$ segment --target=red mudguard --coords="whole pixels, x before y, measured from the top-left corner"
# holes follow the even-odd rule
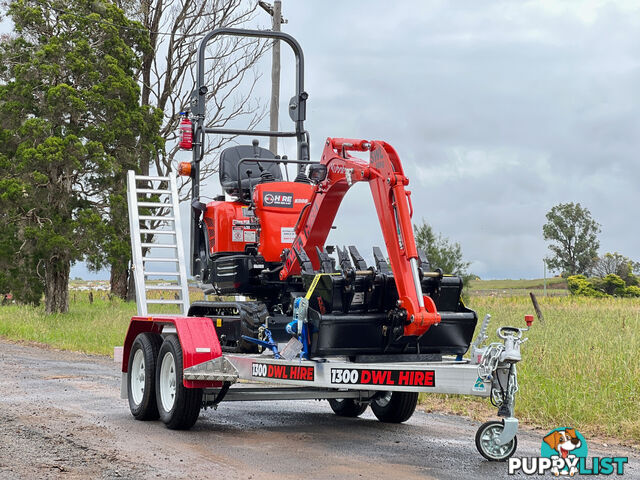
[[[145,332],[152,332],[160,334],[164,326],[171,325],[175,326],[176,332],[182,348],[183,356],[183,369],[220,357],[222,352],[215,328],[210,318],[173,316],[161,317],[144,317],[134,316],[131,320],[125,339],[123,351],[122,372],[127,372],[131,346],[138,334]],[[216,387],[220,386],[222,382],[187,381],[183,380],[184,386],[188,388],[197,388]]]

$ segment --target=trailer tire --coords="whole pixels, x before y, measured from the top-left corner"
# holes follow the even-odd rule
[[[163,339],[157,334],[149,332],[143,332],[136,337],[131,348],[128,363],[127,392],[130,410],[136,420],[156,420],[159,416],[156,400],[155,385],[155,378],[156,364],[160,347]]]
[[[164,341],[159,352],[156,370],[156,394],[158,410],[160,418],[169,429],[180,430],[190,429],[197,421],[202,404],[202,397],[203,393],[201,388],[186,388],[183,384],[183,354],[179,339],[174,335],[168,335]]]
[[[503,422],[494,420],[486,422],[480,426],[476,433],[475,440],[476,446],[480,454],[489,461],[493,461],[504,462],[514,454],[517,448],[517,437],[515,436],[511,441],[504,445],[498,446],[493,441],[501,434],[504,427]]]
[[[383,392],[371,402],[371,408],[375,416],[381,421],[387,423],[401,423],[407,421],[413,414],[417,405],[418,397],[418,392]]]
[[[346,417],[351,417],[353,418],[358,417],[363,414],[366,409],[368,405],[365,403],[358,403],[353,399],[335,399],[331,398],[333,399],[328,399],[329,404],[334,413],[339,416]]]

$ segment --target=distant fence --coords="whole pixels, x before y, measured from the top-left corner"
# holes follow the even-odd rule
[[[544,297],[543,289],[529,289],[523,288],[521,289],[470,289],[469,291],[472,296],[510,297],[517,296],[528,296],[530,291],[534,291],[537,297]],[[546,296],[552,296],[556,297],[567,296],[569,295],[568,289],[555,289],[547,288]]]

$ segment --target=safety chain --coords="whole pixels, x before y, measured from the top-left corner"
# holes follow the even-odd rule
[[[517,378],[516,366],[514,363],[511,367],[507,394],[508,398],[514,398],[519,389]]]
[[[500,356],[504,350],[504,343],[492,343],[487,346],[478,365],[478,374],[481,379],[485,381],[490,380],[492,374],[497,368]]]
[[[481,379],[485,381],[491,380],[494,387],[491,391],[491,398],[494,405],[499,406],[506,402],[511,403],[519,389],[517,379],[516,365],[512,364],[509,368],[509,373],[506,388],[506,392],[495,373],[495,379],[493,375],[497,370],[501,355],[505,348],[503,343],[491,343],[486,349],[480,360],[478,367],[478,374]]]

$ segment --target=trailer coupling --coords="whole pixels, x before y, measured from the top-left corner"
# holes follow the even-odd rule
[[[522,360],[520,346],[529,339],[523,337],[524,332],[528,331],[533,321],[533,315],[525,315],[526,328],[506,326],[497,328],[497,336],[503,341],[481,346],[488,338],[486,333],[491,316],[487,313],[477,337],[471,346],[471,362],[478,365],[478,378],[485,382],[490,382],[491,388],[490,400],[498,409],[498,416],[503,417],[502,422],[488,422],[479,428],[476,438],[476,443],[481,454],[491,460],[502,459],[510,448],[515,446],[515,437],[518,427],[518,420],[514,417],[515,396],[518,390],[517,372],[516,363]]]

